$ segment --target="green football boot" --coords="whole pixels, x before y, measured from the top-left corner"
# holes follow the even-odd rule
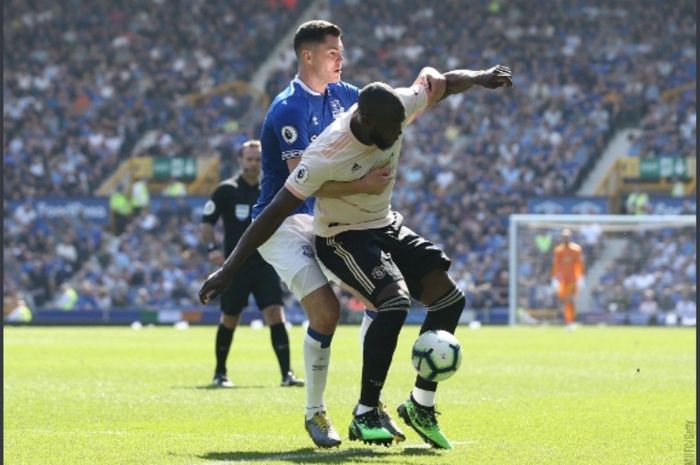
[[[406,437],[404,433],[390,415],[387,405],[380,400],[378,408],[378,412],[380,420],[381,425],[392,434],[396,442],[400,442],[405,441]]]
[[[424,441],[435,448],[442,449],[453,449],[450,441],[444,436],[439,427],[436,418],[436,414],[439,414],[434,407],[428,407],[422,406],[415,401],[411,395],[407,400],[397,408],[398,415],[404,420],[406,424],[413,428]]]
[[[381,426],[383,427],[393,435],[394,439],[397,443],[405,441],[406,437],[404,433],[393,419],[389,413],[388,407],[385,403],[380,400],[379,404],[377,408]],[[357,411],[357,405],[352,412],[353,416],[355,416]]]
[[[394,439],[394,435],[382,426],[378,411],[376,408],[363,414],[354,416],[349,427],[349,439],[362,441],[366,444],[381,444],[386,446],[390,446]]]

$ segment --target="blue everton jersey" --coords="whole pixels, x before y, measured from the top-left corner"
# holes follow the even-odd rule
[[[357,102],[359,91],[355,86],[342,82],[329,84],[323,94],[310,90],[297,76],[273,101],[264,120],[261,136],[262,152],[262,170],[261,193],[253,209],[253,218],[258,215],[283,186],[289,174],[286,160],[300,157],[309,144],[340,114]],[[292,213],[304,213],[313,214],[313,198],[309,198]]]

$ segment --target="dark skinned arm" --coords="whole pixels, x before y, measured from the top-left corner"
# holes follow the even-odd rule
[[[209,276],[202,285],[199,292],[199,299],[202,304],[206,304],[227,289],[232,283],[236,273],[241,267],[249,256],[261,245],[265,243],[277,230],[282,223],[303,201],[295,196],[284,187],[276,195],[270,204],[266,206],[262,213],[250,224],[238,242],[235,248],[221,267]]]
[[[440,100],[452,95],[464,92],[473,86],[476,85],[491,89],[495,89],[501,87],[512,87],[512,75],[511,70],[507,67],[500,64],[486,70],[471,70],[463,69],[455,70],[444,73],[446,82],[444,94]]]

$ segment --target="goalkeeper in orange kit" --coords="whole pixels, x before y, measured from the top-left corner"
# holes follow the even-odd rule
[[[552,278],[552,285],[563,304],[564,316],[564,320],[567,325],[571,325],[575,322],[576,314],[574,303],[574,299],[579,289],[583,287],[584,283],[583,275],[585,270],[584,258],[581,246],[571,241],[572,231],[565,228],[562,232],[562,243],[554,248],[551,276]]]

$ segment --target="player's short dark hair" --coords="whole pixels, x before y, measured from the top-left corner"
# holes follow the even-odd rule
[[[304,23],[299,26],[295,33],[294,40],[294,49],[295,53],[299,58],[303,45],[310,43],[318,44],[324,41],[327,35],[331,35],[335,37],[341,37],[342,31],[340,27],[333,23],[325,20],[312,20]]]

